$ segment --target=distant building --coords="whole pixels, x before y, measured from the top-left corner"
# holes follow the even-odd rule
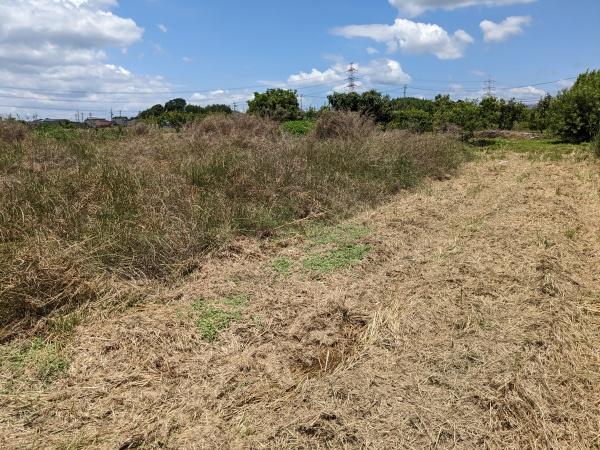
[[[51,119],[48,118],[44,119],[37,119],[30,122],[34,126],[38,125],[55,124],[70,123],[70,121],[66,119]]]
[[[118,126],[128,126],[129,119],[125,116],[116,116],[114,117],[113,118],[113,123]]]
[[[92,117],[88,118],[84,121],[85,125],[91,128],[107,128],[113,126],[113,122],[102,118],[97,118]]]

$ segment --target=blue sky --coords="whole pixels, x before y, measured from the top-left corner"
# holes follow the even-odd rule
[[[594,0],[339,0],[304,1],[260,0],[199,1],[177,0],[0,0],[0,113],[47,116],[71,116],[76,110],[106,117],[111,107],[131,115],[149,105],[178,96],[199,104],[236,102],[241,107],[253,91],[273,87],[292,87],[304,95],[304,105],[321,105],[331,90],[344,90],[344,71],[351,60],[358,65],[361,89],[375,88],[399,96],[406,83],[409,95],[430,97],[438,93],[449,93],[455,97],[480,97],[484,79],[495,79],[498,95],[534,102],[546,91],[552,93],[568,85],[570,78],[585,70],[600,67],[600,1]],[[539,82],[564,81],[536,86]]]

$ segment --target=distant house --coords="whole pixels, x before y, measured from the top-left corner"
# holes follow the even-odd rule
[[[113,122],[102,118],[98,118],[90,117],[84,121],[85,125],[92,128],[107,128],[112,126]]]
[[[118,126],[128,126],[129,119],[125,116],[116,116],[114,117],[113,118],[113,123]]]

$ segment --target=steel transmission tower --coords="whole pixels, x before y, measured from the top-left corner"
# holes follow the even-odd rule
[[[357,73],[358,73],[358,69],[352,61],[352,64],[351,62],[347,71],[348,75],[347,80],[347,86],[346,86],[350,92],[355,92],[355,91],[358,86],[357,82],[358,78]]]
[[[485,96],[487,97],[491,97],[495,96],[495,81],[491,79],[487,79],[484,84]]]

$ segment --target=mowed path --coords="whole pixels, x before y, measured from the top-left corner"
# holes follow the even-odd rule
[[[350,223],[369,232],[353,233],[357,245],[372,249],[365,259],[352,267],[319,274],[302,268],[302,261],[316,244],[298,235],[270,242],[240,241],[227,250],[227,256],[212,259],[181,286],[146,305],[78,326],[69,353],[71,362],[66,375],[49,385],[22,386],[1,397],[0,442],[2,448],[323,448],[570,448],[598,448],[600,441],[600,165],[590,161],[531,161],[524,155],[509,154],[505,160],[481,159],[468,163],[455,179],[430,183],[416,192],[400,194],[388,204],[354,218]],[[190,306],[200,298],[215,299],[244,295],[229,326],[211,343],[202,338],[195,323],[198,313]],[[287,275],[273,270],[273,260],[294,263]],[[317,245],[332,245],[326,238]]]

